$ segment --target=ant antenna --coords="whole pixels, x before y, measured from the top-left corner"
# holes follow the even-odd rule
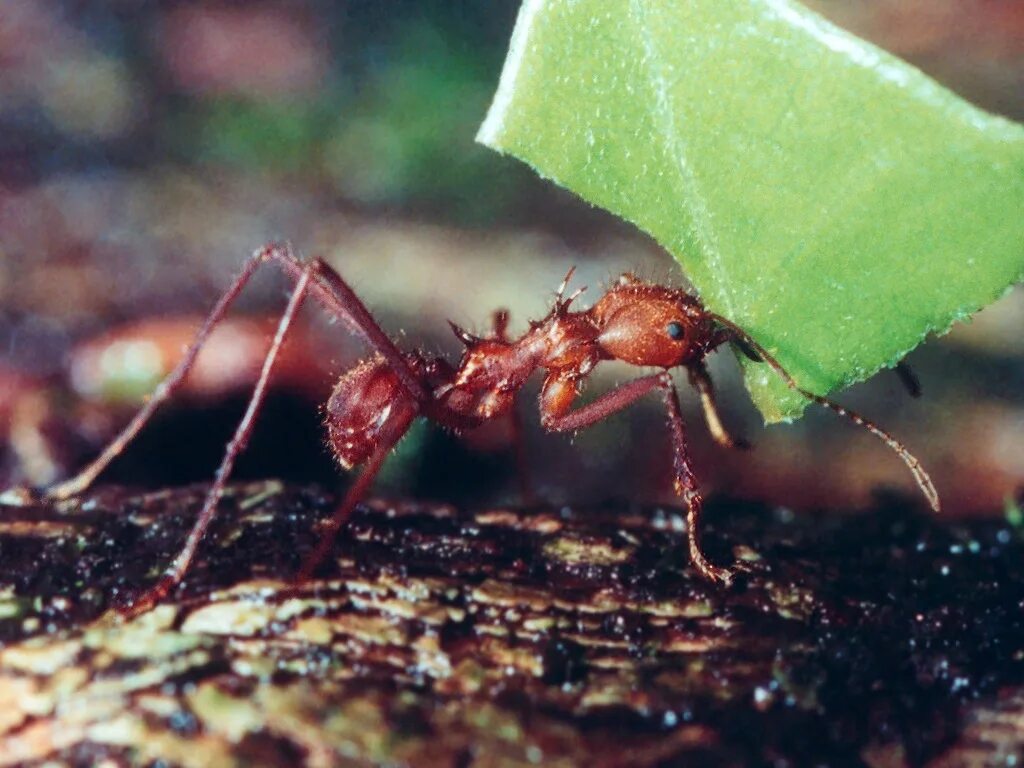
[[[740,343],[741,349],[745,346],[751,349],[781,377],[788,387],[806,398],[823,406],[869,431],[896,453],[907,466],[932,509],[937,512],[941,511],[939,496],[930,477],[915,456],[901,443],[875,423],[835,402],[802,388],[774,357],[770,354],[745,331],[734,323],[717,314],[709,313],[714,321],[724,326]]]

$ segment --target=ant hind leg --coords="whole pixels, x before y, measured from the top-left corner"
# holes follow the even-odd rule
[[[149,421],[156,410],[176,392],[193,366],[206,341],[263,261],[261,250],[247,260],[242,271],[231,286],[221,297],[204,322],[184,356],[170,374],[164,379],[129,423],[106,447],[94,460],[72,477],[46,490],[43,497],[53,500],[64,500],[87,490],[108,465],[119,456]]]
[[[281,317],[272,343],[268,351],[245,413],[229,443],[212,485],[208,491],[199,514],[182,548],[158,582],[121,611],[129,617],[146,612],[163,600],[182,580],[213,518],[236,460],[247,444],[257,415],[262,404],[273,367],[288,331],[309,289],[311,276],[316,267],[314,262],[306,266],[295,287],[285,310]]]
[[[310,580],[331,549],[339,532],[344,526],[357,505],[365,496],[387,457],[408,429],[408,425],[404,425],[381,441],[367,460],[361,473],[352,485],[328,522],[316,548],[305,560],[295,580],[295,586],[301,586]]]
[[[150,420],[157,409],[177,391],[190,371],[207,340],[260,266],[272,261],[289,277],[296,281],[309,280],[306,290],[328,311],[346,323],[353,332],[363,337],[394,369],[404,389],[418,402],[425,402],[429,395],[395,344],[380,327],[352,289],[329,265],[319,259],[304,263],[295,256],[289,246],[271,243],[258,249],[245,263],[241,272],[207,317],[184,356],[170,374],[164,379],[129,423],[96,458],[74,476],[46,490],[43,497],[53,500],[66,499],[86,491],[112,461],[119,456]]]

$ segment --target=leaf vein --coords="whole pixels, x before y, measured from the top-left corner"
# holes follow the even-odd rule
[[[690,211],[693,230],[709,267],[716,277],[717,298],[721,303],[726,315],[732,316],[734,312],[730,294],[725,288],[731,284],[718,242],[710,211],[703,195],[695,172],[688,161],[686,145],[676,128],[675,110],[672,105],[668,80],[658,66],[661,56],[647,20],[647,13],[641,0],[630,0],[645,55],[642,60],[655,101],[654,117],[658,120],[666,151],[675,164],[680,178],[680,196]]]

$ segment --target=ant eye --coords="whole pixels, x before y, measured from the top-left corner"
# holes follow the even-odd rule
[[[684,337],[685,333],[683,325],[677,322],[671,322],[667,325],[666,330],[670,338],[674,340],[680,340]]]

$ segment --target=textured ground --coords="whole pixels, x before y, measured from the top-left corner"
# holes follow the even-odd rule
[[[235,487],[185,589],[164,607],[124,624],[110,608],[155,577],[173,551],[202,494],[199,488],[136,496],[110,489],[59,507],[0,508],[0,765],[158,764],[167,766],[388,764],[393,765],[1011,765],[1024,745],[1024,535],[1005,521],[960,526],[907,512],[895,501],[867,517],[792,518],[766,509],[711,505],[708,550],[720,563],[735,558],[745,575],[731,592],[709,588],[684,568],[680,517],[670,509],[608,509],[462,512],[446,507],[373,503],[358,512],[318,581],[296,592],[287,587],[333,501],[319,490],[266,483]]]

